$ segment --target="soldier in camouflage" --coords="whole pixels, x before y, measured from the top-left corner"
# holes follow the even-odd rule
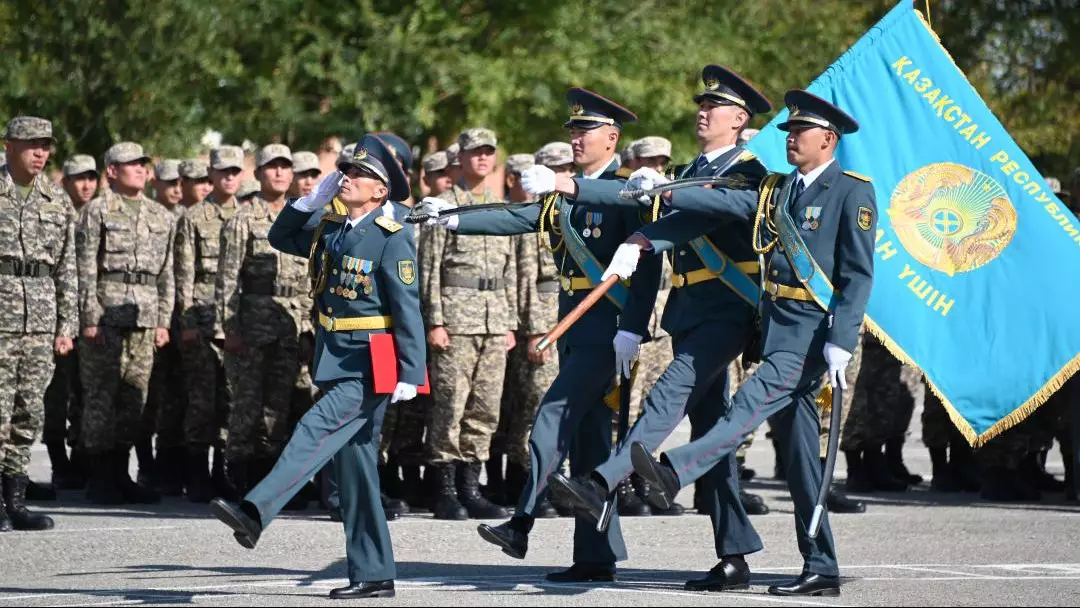
[[[426,447],[429,464],[438,470],[440,494],[434,513],[438,519],[505,518],[506,510],[490,502],[478,492],[481,464],[488,459],[491,438],[497,428],[507,351],[513,347],[516,326],[516,265],[510,239],[484,236],[461,236],[441,230],[429,230],[420,248],[420,291],[432,354],[431,382],[436,404],[429,414]],[[467,130],[458,137],[463,179],[439,197],[460,206],[496,202],[485,182],[494,167],[497,140],[494,131],[479,128]]]
[[[120,142],[105,152],[106,173],[111,187],[88,204],[81,215],[76,238],[79,274],[79,298],[81,322],[80,373],[85,392],[85,406],[80,444],[95,467],[86,497],[95,504],[143,503],[161,500],[156,491],[133,483],[127,472],[131,446],[139,439],[155,349],[167,345],[175,295],[172,247],[176,224],[175,216],[143,195],[149,158],[136,142]]]
[[[200,188],[203,179],[207,179],[212,189],[205,199],[188,209],[178,226],[175,248],[176,266],[176,302],[181,330],[180,349],[187,389],[188,408],[184,417],[185,461],[185,484],[189,500],[206,504],[213,496],[207,462],[210,449],[214,449],[214,469],[216,485],[223,486],[225,434],[231,402],[222,357],[224,335],[221,331],[214,298],[220,255],[222,230],[226,222],[236,215],[242,206],[235,195],[240,185],[240,175],[243,165],[243,150],[236,146],[222,146],[211,151],[211,170],[199,161],[185,161],[181,168],[185,175],[185,187]]]
[[[154,179],[150,182],[155,194],[154,199],[159,203],[175,213],[179,213],[178,209],[183,197],[183,193],[180,179],[179,168],[181,161],[177,159],[163,159],[154,166]]]
[[[452,185],[458,183],[463,177],[460,155],[460,145],[457,140],[459,138],[455,138],[455,140],[445,151],[447,155],[447,160],[448,164],[446,169],[447,175],[450,177]]]
[[[254,179],[244,179],[236,193],[236,197],[239,202],[245,204],[251,203],[254,198],[260,193],[262,187],[259,181]]]
[[[303,334],[309,341],[312,335],[311,310],[306,260],[276,251],[267,240],[269,230],[285,203],[285,195],[292,181],[291,154],[286,146],[275,144],[261,148],[256,157],[257,174],[262,184],[262,196],[225,223],[221,238],[221,249],[215,291],[220,326],[224,333],[225,363],[233,396],[232,409],[229,418],[226,460],[238,490],[244,494],[268,473],[288,438],[292,395],[300,368],[300,341]]]
[[[292,153],[293,169],[293,180],[287,196],[293,198],[303,197],[311,193],[318,181],[321,174],[321,169],[319,159],[315,153],[308,151],[297,151]]]
[[[209,169],[206,162],[197,158],[183,160],[179,166],[179,173],[181,180],[182,197],[181,202],[182,209],[189,209],[203,200],[213,191],[214,187],[209,177]]]
[[[423,182],[427,186],[430,196],[439,196],[452,188],[454,183],[448,171],[449,167],[449,157],[447,151],[437,151],[424,157],[422,161],[422,165],[424,172]]]
[[[45,402],[44,425],[42,439],[47,448],[52,466],[52,484],[59,489],[72,490],[83,489],[86,481],[82,468],[83,461],[77,450],[83,408],[82,387],[79,378],[77,348],[67,354],[54,356],[55,370],[44,397]],[[73,226],[77,222],[79,213],[94,196],[98,187],[99,176],[94,158],[88,155],[75,155],[64,162],[62,184],[67,197],[67,208],[72,217]],[[66,447],[70,445],[73,449],[70,459]]]
[[[74,222],[61,190],[43,174],[53,141],[51,123],[41,118],[22,116],[11,119],[5,131],[5,170],[0,173],[0,345],[0,517],[0,532],[14,530],[45,530],[53,527],[52,518],[30,512],[25,505],[31,447],[42,429],[44,417],[44,394],[53,373],[53,353],[63,356],[72,351],[77,319],[76,265],[74,255]]]

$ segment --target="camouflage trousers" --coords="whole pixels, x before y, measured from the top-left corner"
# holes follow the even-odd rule
[[[229,388],[224,370],[221,346],[215,341],[201,341],[181,343],[179,347],[186,385],[186,408],[183,418],[184,441],[189,446],[196,447],[207,446],[224,447],[226,440],[226,430],[229,418],[231,399]]]
[[[228,420],[228,436],[226,446],[226,459],[230,461],[243,461],[262,458],[276,458],[285,443],[292,428],[290,424],[294,391],[300,369],[298,338],[294,337],[259,346],[248,345],[242,357],[225,352],[224,361],[232,393],[232,407]]]
[[[505,334],[491,335],[451,335],[449,349],[433,353],[431,379],[435,403],[429,412],[425,447],[429,463],[443,463],[462,461],[470,463],[488,461],[491,439],[498,426],[507,355]]]
[[[31,460],[31,448],[43,426],[44,414],[44,395],[53,373],[53,349],[54,337],[50,334],[25,334],[0,332],[0,473],[7,475],[24,475]]]
[[[922,442],[929,449],[947,449],[953,441],[963,441],[963,437],[959,433],[952,422],[946,409],[939,397],[933,393],[928,384],[923,379],[924,387],[924,404],[921,416],[922,436]]]
[[[88,453],[98,453],[131,447],[142,435],[143,427],[142,421],[154,357],[154,329],[128,329],[100,326],[99,341],[81,340],[79,357],[80,375],[84,389],[84,409],[80,445]]]
[[[845,380],[849,389],[844,390],[842,396],[842,408],[839,431],[841,438],[839,449],[844,450],[844,438],[850,426],[848,422],[853,411],[857,392],[855,388],[862,371],[865,359],[865,354],[862,338],[852,354],[852,358],[845,370]],[[826,458],[828,449],[828,439],[831,429],[831,409],[827,414],[822,407],[818,409],[821,420],[819,442],[819,454],[821,458]],[[823,386],[828,385],[828,379],[826,378]]]
[[[79,374],[78,349],[66,355],[54,357],[55,367],[52,378],[45,392],[44,401],[44,424],[42,439],[46,444],[67,442],[70,446],[78,446],[78,438],[81,425],[83,406],[83,392]]]
[[[976,455],[981,465],[986,468],[1015,469],[1027,455],[1047,449],[1051,445],[1064,410],[1068,409],[1067,399],[1055,399],[1051,398],[1020,423],[990,440],[976,451]]]
[[[861,362],[855,384],[849,383],[849,389],[853,396],[848,421],[843,431],[842,450],[863,450],[882,445],[891,440],[904,438],[911,420],[914,409],[916,387],[920,381],[918,371],[904,365],[889,352],[884,345],[868,333],[863,335],[860,345],[862,351]]]
[[[157,433],[156,449],[183,447],[184,443],[184,417],[186,409],[186,388],[179,346],[171,340],[165,347],[156,351],[148,390],[147,405],[144,415],[144,432],[150,434]]]
[[[527,357],[527,337],[519,335],[517,345],[509,352],[502,399],[502,410],[498,433],[501,449],[507,456],[508,462],[528,469],[530,465],[529,438],[540,402],[559,373],[558,348],[552,348],[547,351],[551,358],[545,363],[533,363]]]

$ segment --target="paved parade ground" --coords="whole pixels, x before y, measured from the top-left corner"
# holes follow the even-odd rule
[[[816,605],[1077,605],[1080,599],[1080,506],[1063,502],[1059,494],[1037,505],[990,504],[972,495],[936,495],[922,488],[907,493],[867,495],[868,513],[832,517],[844,584],[839,599],[788,599],[766,595],[766,586],[797,576],[801,565],[793,533],[792,506],[783,485],[771,479],[773,456],[768,440],[753,445],[747,464],[759,473],[747,489],[764,495],[773,513],[752,518],[765,542],[765,551],[749,558],[755,581],[750,591],[719,594],[685,592],[681,583],[715,564],[707,518],[701,516],[626,518],[623,523],[630,559],[620,565],[618,583],[602,585],[558,585],[544,582],[544,573],[570,564],[572,519],[539,520],[532,536],[527,560],[511,559],[476,536],[476,522],[442,522],[425,515],[407,516],[390,524],[399,571],[395,600],[363,600],[381,605]],[[328,590],[345,582],[344,541],[341,526],[310,509],[305,515],[282,517],[265,532],[254,552],[238,547],[226,527],[210,517],[206,508],[173,498],[145,510],[91,509],[76,492],[64,508],[38,503],[56,518],[56,530],[43,533],[12,532],[0,535],[0,606],[215,605],[325,605]],[[930,464],[916,432],[908,441],[906,462],[913,471],[929,477]],[[47,479],[48,461],[43,450],[35,453],[32,478]],[[1063,467],[1055,447],[1047,468],[1060,477]],[[684,442],[688,427],[684,424],[669,442]],[[690,488],[678,497],[684,505],[691,505]],[[837,475],[843,477],[842,458]]]

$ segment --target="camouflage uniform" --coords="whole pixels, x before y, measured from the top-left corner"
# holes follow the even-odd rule
[[[88,454],[127,450],[139,437],[154,355],[154,328],[169,328],[174,306],[175,290],[172,247],[176,224],[175,215],[160,213],[160,206],[140,193],[136,199],[126,199],[110,190],[89,203],[82,213],[76,238],[79,267],[80,316],[82,328],[99,327],[100,339],[80,341],[80,373],[85,392],[85,408],[80,442]],[[115,144],[106,157],[106,164],[126,162],[146,157],[136,143]]]
[[[904,373],[905,366],[898,360],[874,337],[868,333],[863,335],[860,344],[862,354],[856,382],[849,385],[852,398],[848,423],[844,426],[841,446],[844,451],[856,450],[877,449],[890,440],[904,437],[914,409],[914,397],[910,372]],[[852,363],[860,357],[855,355]]]
[[[215,291],[221,326],[225,335],[243,338],[245,353],[241,356],[225,353],[225,366],[234,397],[228,423],[227,461],[232,462],[268,461],[271,466],[289,435],[292,397],[300,369],[299,335],[312,332],[311,316],[312,301],[308,294],[307,263],[305,259],[284,254],[274,249],[267,240],[269,230],[278,214],[266,201],[256,198],[250,207],[246,207],[225,223],[221,238],[220,256]]]
[[[36,175],[25,198],[6,170],[0,174],[0,472],[5,476],[23,476],[30,461],[31,447],[43,425],[45,391],[52,376],[54,339],[61,337],[75,338],[77,322],[76,262],[74,252],[74,223],[61,190],[43,174]],[[8,126],[8,138],[37,139],[48,125],[47,137],[51,137],[51,125],[41,119],[15,118]]]
[[[661,328],[660,322],[671,288],[671,278],[672,270],[668,257],[664,255],[663,273],[652,316],[650,320],[650,333],[652,340],[642,344],[637,364],[637,370],[631,387],[630,402],[630,423],[631,427],[641,413],[644,399],[665,369],[670,365],[674,358],[670,334]]]
[[[230,402],[222,361],[221,333],[214,300],[221,246],[222,227],[243,207],[235,198],[219,202],[212,195],[189,209],[179,223],[175,245],[176,267],[176,298],[181,330],[198,329],[201,338],[194,342],[181,342],[179,346],[187,382],[187,408],[184,424],[185,441],[191,448],[210,446],[223,447]]]
[[[516,266],[511,240],[502,237],[461,236],[442,230],[430,230],[420,252],[421,299],[427,328],[444,326],[451,337],[449,350],[432,352],[431,378],[436,404],[429,414],[426,452],[431,463],[485,462],[489,456],[491,438],[498,426],[500,404],[506,366],[505,332],[516,330]],[[492,202],[492,195],[487,190],[479,202],[461,183],[439,197],[461,206]]]

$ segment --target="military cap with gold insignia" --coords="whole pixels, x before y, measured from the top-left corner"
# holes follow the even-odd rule
[[[594,129],[606,125],[610,125],[621,129],[623,124],[636,121],[637,117],[634,113],[620,105],[594,92],[578,87],[571,87],[567,93],[566,99],[570,109],[570,117],[563,127],[570,128]]]
[[[395,155],[384,141],[374,134],[367,134],[356,143],[351,158],[344,160],[339,159],[338,170],[346,174],[351,167],[358,167],[384,183],[390,190],[388,198],[393,201],[403,201],[409,198],[410,194],[409,182]]]
[[[776,127],[787,132],[793,127],[801,126],[806,127],[822,127],[833,131],[841,135],[857,132],[859,127],[855,119],[833,104],[807,91],[798,89],[791,89],[785,95],[784,100],[789,112],[787,120]]]
[[[753,86],[732,70],[718,65],[708,65],[703,68],[701,77],[704,85],[704,90],[693,98],[697,104],[706,99],[721,105],[734,105],[742,108],[752,115],[767,112],[771,109],[771,102]]]

